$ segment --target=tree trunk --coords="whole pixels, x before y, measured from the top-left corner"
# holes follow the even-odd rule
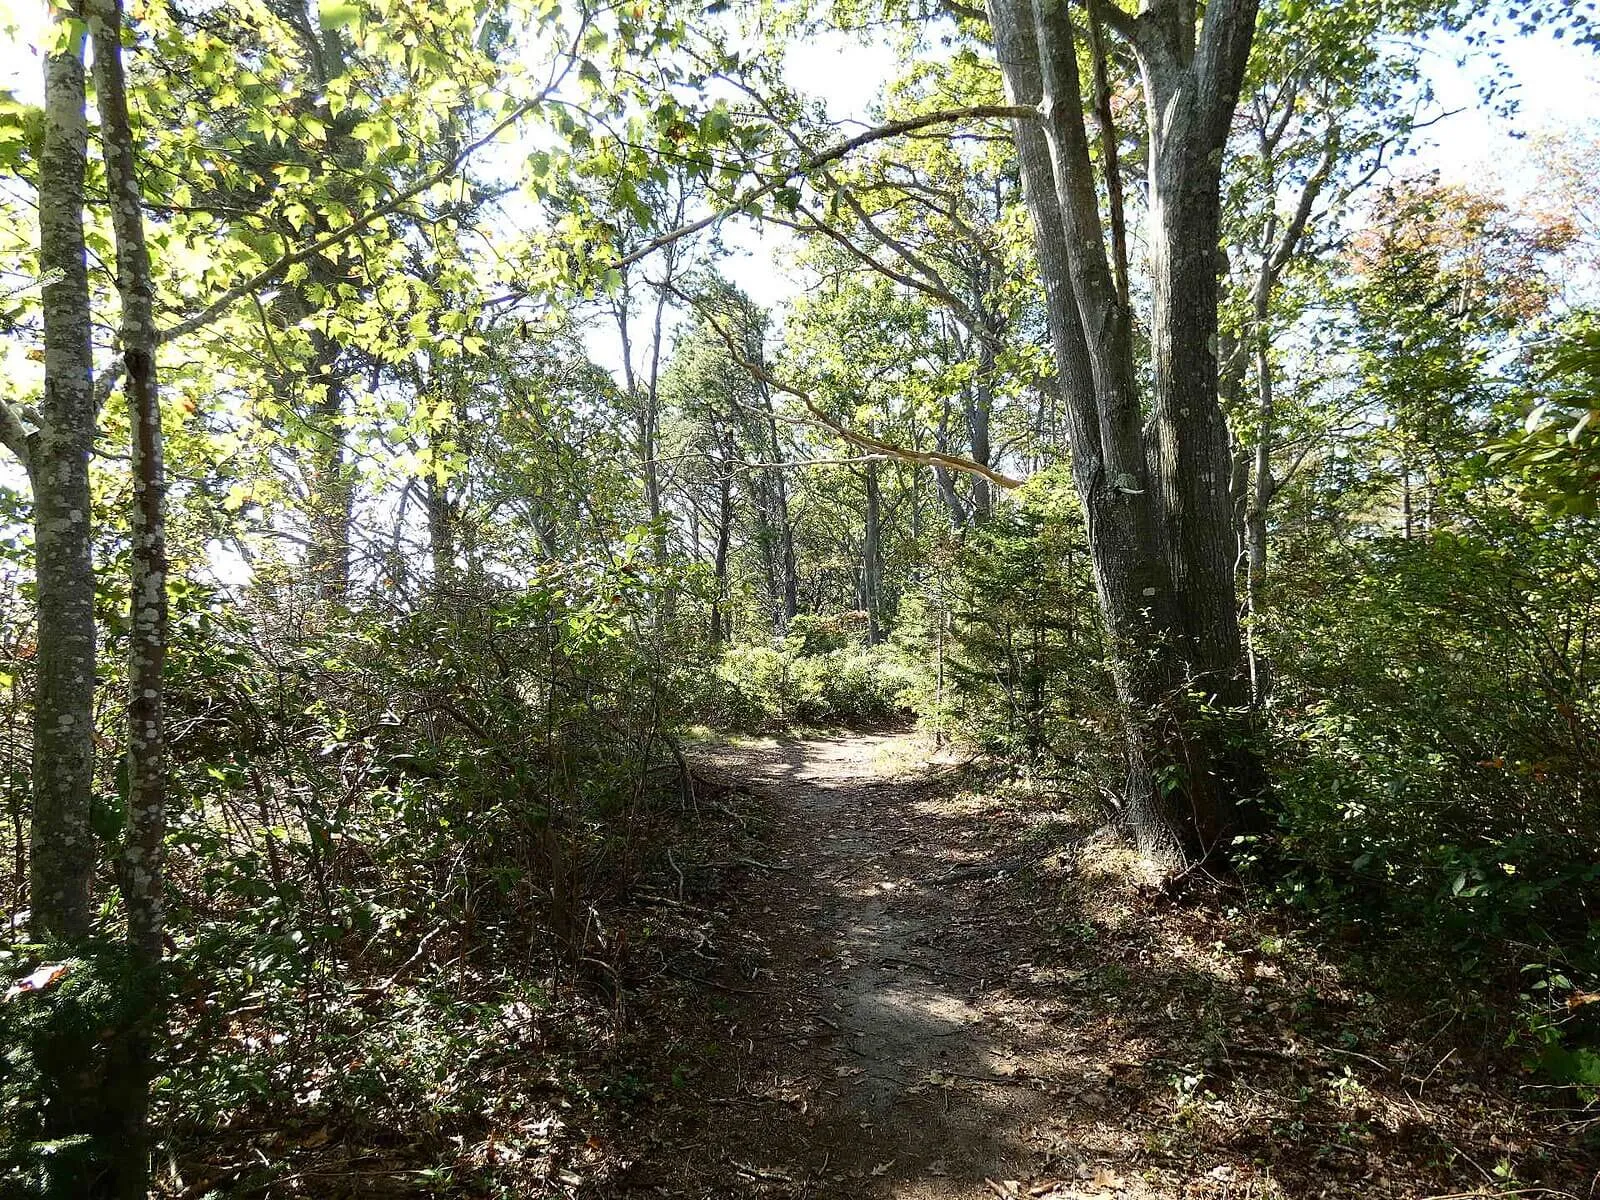
[[[1108,218],[1111,236],[1114,279],[1119,301],[1124,309],[1130,308],[1130,285],[1124,196],[1120,169],[1118,140],[1111,101],[1107,52],[1097,6],[1103,0],[1086,0],[1086,19],[1093,75],[1093,103],[1100,135],[1102,168],[1107,197]]]
[[[936,464],[933,469],[937,493],[949,513],[952,525],[956,529],[965,528],[972,515],[958,492],[952,472],[948,468]],[[942,453],[949,453],[949,430],[950,408],[949,398],[945,397],[941,403],[940,420],[934,437],[935,449]]]
[[[780,467],[774,470],[774,496],[778,543],[777,550],[778,569],[781,581],[780,614],[775,631],[781,635],[798,612],[798,588],[796,555],[785,471]],[[785,462],[769,387],[763,382],[758,388],[766,418],[766,430],[773,462],[778,465]]]
[[[1253,30],[1255,0],[1212,0],[1198,44],[1181,2],[1154,0],[1137,19],[1120,12],[1119,28],[1139,53],[1151,115],[1154,396],[1153,444],[1146,449],[1129,313],[1107,257],[1088,146],[1073,30],[1064,6],[1051,0],[991,0],[995,44],[1012,104],[1041,107],[1041,122],[1016,121],[1019,157],[1046,290],[1046,305],[1066,407],[1075,482],[1084,508],[1097,585],[1127,726],[1126,816],[1144,850],[1174,866],[1208,855],[1236,828],[1234,800],[1259,786],[1259,764],[1232,719],[1198,714],[1195,701],[1206,709],[1247,712],[1249,699],[1234,593],[1228,438],[1216,393],[1216,266],[1221,154]]]
[[[309,381],[314,393],[311,416],[316,442],[310,453],[310,484],[307,513],[311,539],[305,566],[321,600],[337,603],[344,601],[349,592],[351,569],[351,530],[354,500],[354,483],[346,454],[345,375],[339,364],[341,347],[331,339],[317,332],[312,337],[316,365]]]
[[[168,628],[162,432],[155,359],[157,343],[150,264],[142,218],[142,203],[120,46],[122,15],[121,0],[90,0],[97,97],[116,251],[117,283],[121,304],[121,338],[130,421],[132,474],[130,643],[127,762],[128,800],[119,884],[126,904],[135,1007],[118,1068],[123,1078],[111,1081],[121,1110],[122,1142],[117,1157],[118,1193],[126,1200],[144,1197],[149,1183],[148,1090],[153,1071],[153,1050],[162,1018],[160,973],[164,928],[163,888],[167,766],[163,676]]]
[[[964,409],[972,460],[986,467],[991,465],[992,451],[990,430],[995,380],[994,376],[997,354],[994,334],[988,330],[980,330],[977,335],[978,359],[973,379],[964,392]],[[993,489],[989,481],[978,476],[972,476],[972,519],[981,525],[993,512]]]
[[[881,492],[878,476],[878,462],[872,461],[865,465],[865,505],[862,572],[864,605],[868,619],[868,645],[876,645],[882,640],[883,632],[881,624],[881,596],[883,571],[881,537]]]
[[[82,32],[75,32],[45,61],[45,121],[39,180],[45,369],[40,428],[29,455],[34,507],[38,619],[38,684],[35,704],[30,892],[33,934],[77,941],[90,934],[96,846],[90,818],[93,777],[93,714],[96,643],[89,464],[96,423],[92,381],[91,321],[83,222],[87,135]],[[80,13],[63,6],[51,8],[57,32]]]
[[[456,570],[454,505],[448,484],[438,478],[437,474],[431,474],[424,480],[425,496],[425,507],[433,569],[433,585],[436,597],[443,598],[452,593]]]
[[[721,645],[725,635],[723,602],[727,593],[729,552],[733,517],[732,508],[732,482],[725,457],[719,483],[718,524],[714,555],[714,591],[710,615],[710,641],[713,646]]]
[[[1258,400],[1258,429],[1253,476],[1246,517],[1247,613],[1250,619],[1247,640],[1251,694],[1255,705],[1263,704],[1267,691],[1267,675],[1257,649],[1256,622],[1260,613],[1267,568],[1268,511],[1276,489],[1271,466],[1275,417],[1275,400],[1267,323],[1267,292],[1258,288],[1255,334]]]

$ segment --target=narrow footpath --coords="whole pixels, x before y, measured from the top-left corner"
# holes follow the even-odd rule
[[[1213,904],[1175,904],[1137,881],[1132,857],[1099,828],[1096,814],[975,786],[911,735],[883,734],[729,744],[700,752],[696,771],[722,792],[725,813],[753,797],[761,815],[746,848],[721,861],[704,897],[698,866],[674,861],[683,912],[705,911],[690,951],[670,963],[680,1007],[650,1014],[661,1047],[653,1091],[636,1122],[614,1135],[625,1163],[596,1194],[610,1196],[846,1198],[1165,1198],[1435,1197],[1485,1186],[1478,1167],[1506,1145],[1539,1146],[1513,1088],[1498,1096],[1470,1081],[1497,1069],[1428,1043],[1423,1027],[1397,1033],[1381,1005],[1312,953]],[[1580,1159],[1550,1143],[1546,1180],[1586,1179]]]

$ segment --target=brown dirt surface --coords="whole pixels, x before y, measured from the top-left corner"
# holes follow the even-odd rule
[[[701,749],[702,802],[731,823],[731,840],[708,861],[673,858],[665,895],[652,896],[670,951],[655,950],[656,977],[640,981],[629,1020],[637,1031],[615,1060],[627,1087],[613,1124],[591,1138],[595,1169],[579,1192],[590,1197],[878,1197],[913,1200],[1002,1197],[1187,1198],[1527,1196],[1595,1196],[1598,1163],[1498,1048],[1506,1032],[1440,987],[1429,1002],[1394,1002],[1346,972],[1302,934],[1271,923],[1224,889],[1175,901],[1140,877],[1138,862],[1086,812],[1029,790],[987,785],[907,733],[746,741]]]

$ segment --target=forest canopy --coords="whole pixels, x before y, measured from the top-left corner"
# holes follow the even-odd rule
[[[0,90],[0,837],[0,984],[0,1191],[9,1196],[618,1195],[690,1076],[639,1049],[694,1043],[683,1013],[751,995],[758,974],[711,978],[719,942],[760,934],[760,889],[810,871],[804,796],[729,776],[718,755],[767,737],[802,788],[820,731],[847,747],[861,731],[920,748],[929,788],[993,803],[1040,832],[975,867],[932,818],[898,831],[954,855],[916,886],[970,917],[989,888],[1034,887],[1018,937],[1115,937],[1053,913],[1100,864],[1152,933],[1223,947],[1244,983],[1292,941],[1339,979],[1284,1008],[1323,1021],[1337,991],[1387,997],[1342,1051],[1382,1067],[1411,1011],[1451,1016],[1415,1053],[1447,1056],[1517,1124],[1483,1167],[1400,1071],[1424,1134],[1366,1132],[1380,1105],[1340,1083],[1340,1142],[1404,1157],[1323,1192],[1293,1191],[1345,1168],[1275,1166],[1263,1150],[1199,1166],[1093,1167],[1079,1191],[1042,1165],[1033,1192],[977,1172],[973,1195],[1224,1195],[1176,1188],[1265,1169],[1257,1195],[1573,1194],[1600,1129],[1600,506],[1600,130],[1585,114],[1522,139],[1504,180],[1462,176],[1431,151],[1462,114],[1439,100],[1440,70],[1480,91],[1474,111],[1518,133],[1519,47],[1591,63],[1600,35],[1590,1],[1018,0],[832,6],[564,0],[45,0],[1,12],[19,69]],[[886,1164],[847,1186],[746,1167],[740,1184],[657,1194],[865,1195],[904,1180]],[[1183,1128],[1199,1131],[1230,1044],[1225,1034],[1172,1076]],[[822,77],[830,47],[881,79]],[[1008,973],[1047,954],[1002,942]]]

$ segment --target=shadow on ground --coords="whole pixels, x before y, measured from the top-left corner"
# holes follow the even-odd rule
[[[1428,1197],[1534,1188],[1546,1196],[1589,1196],[1593,1169],[1490,1052],[1461,1045],[1451,1007],[1396,1014],[1290,935],[1212,903],[1176,906],[1137,884],[1137,863],[1087,815],[1038,798],[973,787],[954,764],[929,763],[910,735],[882,734],[754,743],[704,751],[698,769],[730,794],[717,803],[760,825],[751,855],[706,864],[673,861],[673,893],[649,900],[700,920],[700,934],[664,963],[661,998],[637,1016],[651,1051],[645,1065],[628,1067],[628,1095],[604,1148],[618,1166],[588,1193],[597,1196],[893,1197],[902,1200],[984,1197]]]

